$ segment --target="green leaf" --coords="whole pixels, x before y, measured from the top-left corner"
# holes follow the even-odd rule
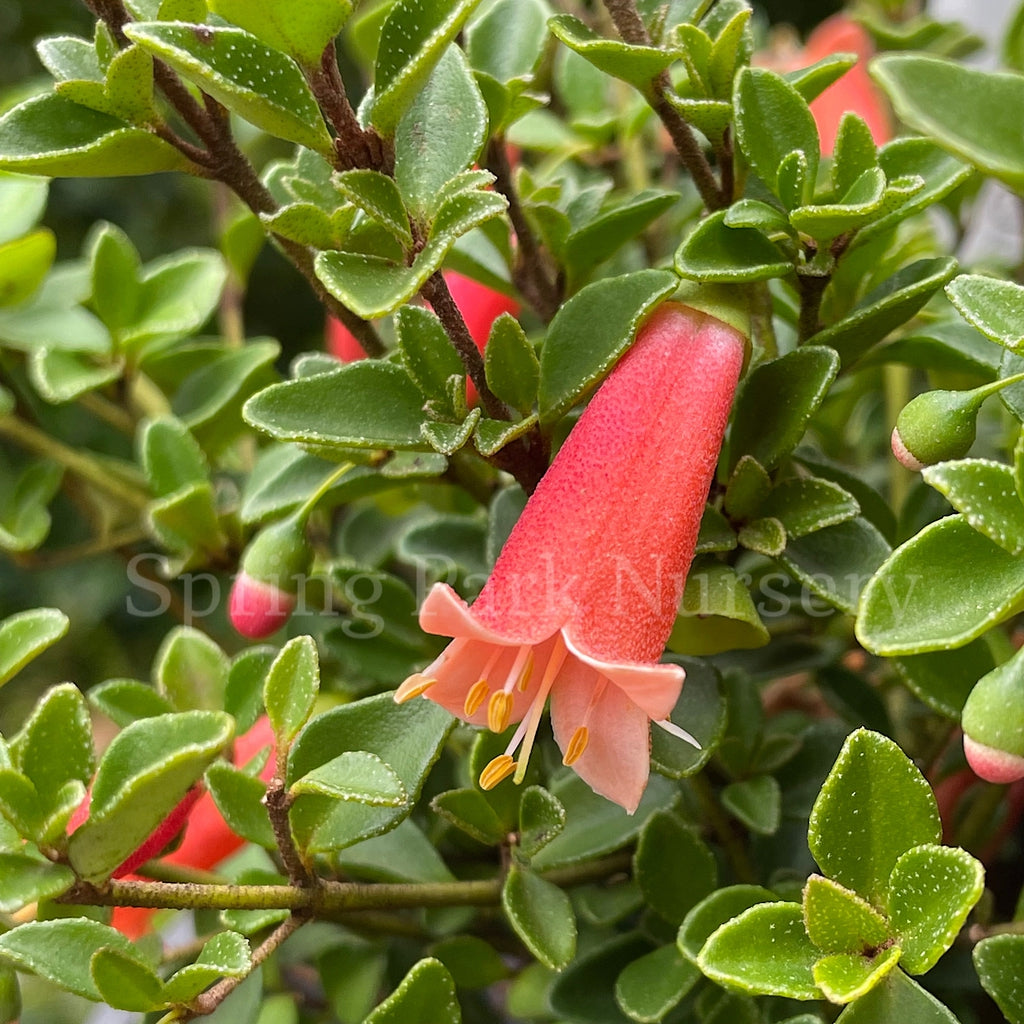
[[[397,774],[376,755],[365,751],[346,751],[303,776],[290,786],[292,795],[313,794],[337,800],[358,802],[371,807],[402,807],[408,805],[408,797]],[[309,848],[317,850],[315,834]]]
[[[652,82],[678,58],[675,52],[645,45],[634,45],[601,37],[577,18],[563,13],[549,20],[548,27],[554,36],[605,74],[618,78],[629,83],[646,95],[652,94]]]
[[[222,708],[229,666],[228,658],[216,643],[202,631],[189,626],[180,626],[173,629],[166,635],[154,659],[153,678],[158,691],[169,700],[176,711],[185,711],[195,709],[218,710]]]
[[[1024,507],[1015,487],[1013,472],[1009,466],[987,460],[968,459],[942,463],[926,467],[922,473],[923,478],[946,498],[957,511],[962,513],[972,527],[1014,555],[1024,554]]]
[[[734,468],[743,455],[750,455],[767,470],[775,468],[800,442],[811,418],[825,397],[839,369],[839,361],[834,352],[825,347],[805,346],[773,360],[760,364],[747,376],[736,402],[729,444],[729,462]]]
[[[502,83],[529,76],[537,63],[547,38],[548,7],[542,0],[497,0],[467,27],[466,51],[471,65],[475,71],[481,72]]]
[[[90,703],[122,728],[138,719],[173,712],[171,705],[149,685],[138,681],[127,679],[111,679],[89,689],[88,698]]]
[[[82,877],[97,882],[115,870],[151,833],[194,784],[233,736],[233,720],[226,714],[208,711],[192,711],[143,719],[130,725],[116,736],[102,757],[93,785],[90,819],[72,835],[68,848],[71,864]]]
[[[1019,311],[1024,300],[1024,287],[1016,283],[979,275],[962,274],[953,279],[946,287],[946,294],[964,319],[988,338],[1014,351],[1024,350],[1024,329],[1020,322]]]
[[[0,624],[0,685],[7,682],[26,665],[67,633],[70,623],[68,617],[57,608],[38,608],[17,613],[6,618]]]
[[[497,397],[519,411],[527,414],[536,402],[539,383],[539,361],[522,328],[514,317],[507,313],[503,313],[493,322],[485,351],[485,367],[488,385]]]
[[[742,884],[724,887],[713,892],[690,910],[680,927],[677,938],[677,945],[690,962],[696,962],[702,948],[710,936],[721,926],[755,905],[777,901],[778,897],[772,892],[760,886]]]
[[[222,977],[240,978],[246,976],[252,969],[251,953],[248,941],[236,932],[226,931],[217,934],[207,941],[195,963],[187,965],[173,974],[164,985],[163,1000],[169,1003],[188,1003],[212,983]]]
[[[86,786],[92,777],[95,759],[91,719],[83,696],[74,684],[67,683],[52,687],[38,700],[28,720],[11,744],[12,758],[19,769],[33,783],[44,810],[48,810],[60,800],[62,791],[68,782],[76,780]]]
[[[232,831],[246,840],[270,849],[276,848],[276,840],[263,802],[267,789],[266,785],[258,778],[236,769],[224,762],[216,761],[206,772],[206,782],[218,809]]]
[[[0,852],[0,912],[13,913],[32,903],[54,898],[69,889],[75,882],[74,873],[66,866],[25,854]]]
[[[129,23],[124,32],[134,41],[237,114],[267,133],[325,154],[333,152],[332,142],[315,99],[301,72],[292,59],[265,44],[244,29],[229,27],[155,22]]]
[[[896,862],[889,881],[888,907],[890,922],[903,949],[901,964],[909,974],[923,974],[930,970],[950,947],[984,889],[984,867],[963,849],[929,845],[924,845],[908,850]]]
[[[416,385],[425,396],[439,402],[454,414],[454,407],[449,396],[449,381],[453,376],[461,380],[465,377],[465,368],[437,316],[430,310],[414,306],[404,306],[397,312],[396,321],[398,347],[405,368]]]
[[[701,745],[700,749],[660,728],[652,729],[651,750],[652,768],[668,778],[678,779],[690,776],[700,770],[713,754],[725,730],[726,718],[726,706],[720,690],[718,673],[708,662],[698,659],[678,658],[678,662],[685,666],[687,677],[679,699],[669,717],[672,722],[688,731]]]
[[[754,833],[771,835],[778,831],[781,820],[781,793],[778,782],[771,775],[759,775],[751,778],[731,783],[722,790],[721,799],[723,807]]]
[[[428,78],[479,2],[474,0],[399,0],[389,10],[381,30],[374,71],[374,95],[370,116],[371,123],[384,137],[391,137],[405,113],[413,104]]]
[[[674,291],[678,283],[673,273],[656,270],[645,270],[589,284],[569,299],[559,310],[550,324],[540,360],[539,407],[542,426],[549,427],[575,404],[607,374],[632,341],[640,323],[660,302]]]
[[[485,845],[496,846],[500,844],[506,839],[509,829],[499,817],[484,794],[478,789],[464,788],[442,792],[432,799],[430,806],[441,818]]]
[[[847,739],[814,804],[809,821],[808,846],[825,875],[872,902],[884,906],[891,873],[900,856],[915,845],[941,842],[941,826],[933,793],[920,772],[893,741],[877,733],[858,728]]]
[[[812,969],[819,956],[804,930],[801,908],[798,903],[771,902],[757,904],[717,929],[709,938],[700,953],[697,964],[703,973],[712,980],[752,994],[766,994],[796,999],[820,999],[821,994],[814,980]]]
[[[636,960],[652,951],[651,943],[635,932],[617,935],[584,952],[550,982],[536,1016],[554,1014],[559,1021],[586,1021],[590,1024],[629,1024],[630,1018],[624,1016],[616,997],[617,978]]]
[[[856,625],[858,639],[871,652],[888,656],[917,654],[962,646],[1017,612],[1024,601],[1024,556],[1014,556],[972,528],[962,516],[949,516],[931,524],[892,553],[863,588]]]
[[[334,180],[338,191],[358,207],[387,228],[404,247],[411,247],[412,239],[408,213],[395,179],[380,172],[366,169],[354,169],[338,175]]]
[[[858,516],[797,539],[789,538],[785,550],[777,557],[780,564],[811,592],[839,610],[850,614],[854,614],[862,590],[890,554],[890,546],[876,527],[865,518]]]
[[[566,827],[532,859],[532,867],[541,870],[575,864],[607,854],[629,843],[639,832],[652,812],[669,806],[677,791],[676,787],[666,779],[654,775],[650,778],[640,806],[633,815],[627,814],[621,807],[595,794],[573,771],[563,771],[550,785],[551,792],[566,809]]]
[[[485,139],[487,127],[487,109],[461,50],[455,46],[446,50],[397,126],[395,137],[395,181],[410,210],[422,218],[437,210],[439,193],[449,181],[472,164],[479,154]]]
[[[534,957],[548,968],[559,971],[569,964],[575,955],[577,931],[575,919],[569,897],[562,889],[529,870],[513,864],[506,877],[502,890],[502,907],[513,929]]]
[[[890,97],[900,118],[911,127],[932,138],[946,149],[1019,191],[1024,190],[1024,140],[1019,132],[1015,112],[1024,102],[1024,75],[971,68],[952,61],[925,55],[893,54],[880,56],[871,63],[871,73]],[[985,117],[977,117],[977,110],[985,110]]]
[[[49,183],[47,179],[0,172],[0,243],[5,243],[23,236],[33,228],[45,210],[48,195]]]
[[[81,106],[56,94],[32,97],[0,117],[0,169],[66,177],[99,177],[147,174],[170,170],[187,170],[191,163],[168,143],[148,131],[130,127],[116,118]]]
[[[37,461],[29,464],[17,477],[5,497],[0,500],[0,549],[13,552],[29,551],[38,548],[48,536],[51,525],[51,517],[48,507],[62,483],[64,470],[57,462]]]
[[[1021,986],[1021,980],[1024,976],[1024,935],[1002,934],[982,939],[973,949],[973,961],[982,987],[995,1001],[1010,1024],[1024,1024],[1024,990]]]
[[[396,706],[391,694],[383,694],[327,711],[311,719],[297,737],[288,759],[288,785],[350,751],[374,753],[399,779],[407,801],[398,806],[375,806],[309,793],[296,798],[291,814],[293,831],[301,847],[316,833],[320,848],[342,848],[368,837],[383,833],[405,819],[417,798],[427,773],[436,760],[453,721],[446,711],[429,702],[417,700]]]
[[[101,1000],[115,1009],[138,1012],[147,1012],[162,1005],[162,982],[153,969],[140,961],[134,952],[129,953],[113,948],[101,948],[94,953],[90,961],[90,972]]]
[[[290,0],[209,0],[210,10],[251,33],[272,48],[288,53],[301,63],[317,68],[324,49],[333,40],[352,13],[353,0],[319,0],[315,3],[296,5]]]
[[[884,979],[867,993],[849,1005],[837,1019],[836,1024],[878,1024],[882,1022],[898,1021],[907,1024],[958,1024],[958,1019],[932,995],[897,968],[891,971]]]
[[[724,210],[714,213],[699,222],[682,242],[675,254],[675,268],[681,276],[704,282],[722,282],[733,283],[763,280],[786,275],[793,270],[793,263],[759,228],[743,226],[731,227],[725,222],[729,212]]]
[[[119,365],[111,363],[96,363],[89,355],[44,348],[32,353],[29,369],[30,377],[35,388],[46,401],[57,404],[71,401],[88,392],[104,386],[118,379],[123,371]]]
[[[270,667],[264,686],[264,703],[275,733],[278,749],[286,750],[298,732],[308,719],[319,691],[320,677],[316,644],[311,636],[298,636],[288,642]]]
[[[0,243],[0,306],[16,305],[28,299],[37,289],[51,268],[56,252],[56,244],[54,234],[47,229],[41,229],[14,240]]]
[[[564,260],[573,282],[585,279],[593,269],[616,253],[624,245],[640,236],[646,228],[664,212],[674,206],[679,199],[679,193],[647,189],[601,212],[570,232],[565,243]]]
[[[670,1010],[677,1005],[701,977],[696,967],[685,960],[674,946],[668,945],[640,957],[627,966],[617,977],[615,988],[616,1001],[629,1018],[642,1024],[654,1024],[661,1021]]]
[[[461,1024],[461,1011],[456,996],[454,982],[446,967],[436,959],[428,958],[419,961],[412,967],[392,994],[367,1016],[363,1024]]]
[[[993,652],[983,637],[959,648],[937,651],[894,659],[894,664],[902,679],[917,697],[939,713],[951,719],[959,720],[966,700],[976,682],[995,667]]]
[[[563,830],[565,823],[565,810],[561,803],[548,791],[539,786],[529,786],[524,790],[520,799],[519,818],[519,849],[525,858],[531,858],[558,835]]]
[[[734,649],[752,649],[768,643],[769,635],[758,613],[748,588],[732,567],[715,562],[692,567],[687,577],[681,604],[666,647],[673,652],[698,656],[706,656]]]
[[[840,1004],[849,1003],[863,996],[881,982],[896,966],[900,960],[901,950],[899,946],[891,946],[872,956],[848,953],[831,954],[815,963],[813,971],[815,981],[829,1000]]]
[[[734,96],[737,140],[754,171],[785,204],[787,200],[786,189],[780,187],[780,169],[785,159],[794,152],[802,153],[806,161],[806,169],[796,191],[804,203],[812,196],[816,179],[820,146],[815,122],[805,100],[795,88],[778,74],[762,68],[743,68],[736,77]]]
[[[786,546],[786,535],[782,524],[776,519],[764,517],[743,525],[737,533],[737,538],[739,545],[757,553],[770,557],[776,557],[781,555]]]
[[[152,493],[157,497],[167,496],[190,484],[205,482],[209,477],[209,465],[205,455],[188,428],[174,417],[166,416],[144,422],[139,435],[139,446],[141,450],[141,462]]]
[[[273,385],[249,399],[243,413],[247,422],[278,440],[314,444],[321,447],[404,449],[424,449],[420,429],[423,418],[423,395],[403,368],[393,364],[367,360],[347,365],[334,372]]]
[[[805,927],[813,944],[824,953],[850,953],[865,954],[887,942],[891,937],[886,919],[865,900],[852,891],[829,879],[816,874],[809,877],[803,891],[803,908]]]
[[[782,523],[788,538],[799,538],[853,518],[860,512],[860,506],[853,496],[837,484],[820,478],[801,477],[784,480],[774,488],[761,510],[764,515],[774,517]]]
[[[679,925],[692,907],[714,890],[717,883],[717,866],[710,850],[700,838],[669,812],[659,812],[651,816],[641,834],[634,857],[634,875],[647,903],[658,915],[674,925]]]
[[[973,169],[950,155],[927,139],[919,137],[902,137],[887,144],[878,151],[878,162],[888,181],[893,182],[901,178],[918,178],[924,181],[924,186],[905,199],[896,209],[884,213],[858,231],[852,243],[852,248],[879,236],[901,221],[939,202],[970,179],[973,174]]]
[[[831,346],[837,350],[844,365],[849,365],[861,357],[874,345],[913,317],[937,291],[953,278],[957,270],[956,260],[951,257],[937,257],[917,261],[902,269],[873,290],[845,317],[814,335],[815,344]]]
[[[128,957],[138,958],[132,943],[116,930],[98,922],[83,918],[67,918],[58,920],[29,922],[0,935],[0,956],[21,970],[31,972],[65,990],[98,1002],[101,998],[90,971],[90,961],[95,953],[103,949],[115,950]]]

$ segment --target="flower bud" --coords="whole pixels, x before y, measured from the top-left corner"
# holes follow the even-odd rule
[[[931,464],[965,457],[976,438],[976,417],[981,404],[989,391],[976,390],[963,392],[938,390],[924,393],[913,399],[899,414],[891,439],[893,453],[899,462],[909,469],[916,472]]]
[[[965,754],[971,767],[979,777],[993,783],[1009,783],[1024,778],[1024,648],[1006,662],[984,676],[976,683],[966,702],[962,715]]]
[[[285,624],[295,607],[299,582],[297,578],[309,570],[310,552],[305,540],[304,517],[293,515],[262,530],[246,548],[241,561],[241,569],[233,584],[229,602],[229,618],[237,631],[250,639],[260,639],[270,636]]]

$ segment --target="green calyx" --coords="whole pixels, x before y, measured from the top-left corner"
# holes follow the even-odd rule
[[[893,436],[893,448],[901,462],[914,470],[940,462],[964,458],[976,439],[977,415],[984,400],[1001,389],[1024,380],[1024,373],[998,380],[967,391],[936,390],[916,396],[899,414]]]
[[[305,537],[305,516],[300,512],[274,523],[260,531],[250,543],[243,554],[241,562],[241,570],[252,579],[269,584],[287,593],[297,593],[299,585],[298,578],[308,571],[311,559],[311,553]]]
[[[1024,649],[1020,649],[1007,661],[984,676],[976,683],[967,700],[962,713],[962,726],[965,734],[977,743],[1018,756],[1024,756]]]

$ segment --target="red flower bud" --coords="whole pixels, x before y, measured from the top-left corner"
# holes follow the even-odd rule
[[[1024,778],[1024,649],[1020,649],[1007,661],[982,677],[975,685],[965,704],[962,714],[965,754],[971,767],[978,776],[992,783],[1009,783]]]

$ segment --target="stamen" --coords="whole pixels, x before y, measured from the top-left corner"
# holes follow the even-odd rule
[[[525,692],[529,685],[533,672],[535,660],[533,648],[531,646],[525,666],[518,680],[518,688],[520,692]]]
[[[669,720],[654,720],[654,724],[658,726],[670,734],[690,744],[699,750],[703,748],[697,739],[688,732]]]
[[[493,788],[499,783],[512,774],[515,769],[516,763],[510,755],[504,753],[494,758],[482,771],[479,780],[479,784],[483,790],[489,790]]]
[[[568,654],[568,650],[559,636],[549,658],[539,689],[530,707],[524,740],[516,764],[514,782],[519,785],[525,777],[530,755],[545,703],[556,678]]]
[[[491,695],[488,705],[488,727],[492,732],[499,733],[504,731],[508,726],[513,704],[513,699],[511,695],[501,690]]]
[[[464,706],[464,713],[466,718],[472,718],[479,709],[489,692],[489,687],[486,678],[482,678],[470,688],[465,699]]]
[[[568,744],[563,757],[563,764],[567,766],[573,765],[582,755],[586,750],[589,740],[589,731],[586,726],[580,725],[574,732]]]
[[[428,677],[421,673],[415,673],[403,682],[396,691],[394,695],[395,702],[400,704],[408,701],[423,694],[438,682],[436,678]]]

